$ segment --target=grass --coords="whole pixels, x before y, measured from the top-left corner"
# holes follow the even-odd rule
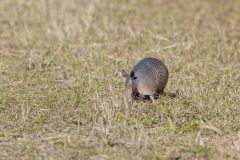
[[[115,0],[71,0],[67,1],[47,0],[36,1],[32,0],[1,0],[0,7],[0,159],[174,159],[240,159],[240,66],[240,17],[239,13],[240,4],[239,0],[203,0],[199,1],[185,0]],[[154,105],[149,102],[128,103],[125,96],[124,80],[121,74],[122,69],[131,69],[136,62],[145,56],[152,56],[163,60],[169,69],[170,75],[165,96],[159,97],[160,104]],[[176,97],[168,96],[176,93]]]

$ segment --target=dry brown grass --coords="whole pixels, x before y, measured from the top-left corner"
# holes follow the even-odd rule
[[[89,0],[70,0],[66,1],[54,0],[1,0],[0,5],[0,159],[174,159],[240,159],[240,40],[240,1],[236,0],[181,0]],[[130,69],[134,63],[146,56],[152,56],[162,59],[169,68],[170,76],[166,91],[178,95],[174,98],[168,95],[160,97],[161,104],[154,106],[149,102],[127,103],[124,93],[124,82],[120,72],[122,68]]]

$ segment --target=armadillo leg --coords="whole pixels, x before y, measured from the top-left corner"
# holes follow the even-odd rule
[[[154,104],[158,104],[158,102],[159,101],[155,100],[154,95],[150,95],[150,98]]]
[[[164,94],[164,90],[157,90],[157,94],[162,95]]]

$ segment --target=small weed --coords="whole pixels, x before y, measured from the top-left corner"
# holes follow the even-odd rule
[[[198,126],[200,125],[200,121],[196,119],[193,119],[195,120],[191,120],[190,122],[187,122],[181,125],[182,126],[177,126],[177,133],[181,135],[182,134],[190,132],[193,132],[197,127]]]

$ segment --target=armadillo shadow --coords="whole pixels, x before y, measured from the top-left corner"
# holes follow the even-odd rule
[[[179,95],[179,91],[175,91],[177,92],[172,93],[174,92],[162,92],[156,93],[154,97],[156,98],[154,99],[158,99],[162,97],[162,96],[165,97],[171,98],[175,98]],[[138,96],[138,100],[151,100],[149,96],[145,95],[147,96],[140,96],[138,93],[137,98]]]
[[[174,92],[176,93],[169,92],[165,92],[157,95],[158,97],[156,98],[159,98],[159,96],[165,96],[170,98],[174,98],[178,96],[179,95],[179,91]]]

